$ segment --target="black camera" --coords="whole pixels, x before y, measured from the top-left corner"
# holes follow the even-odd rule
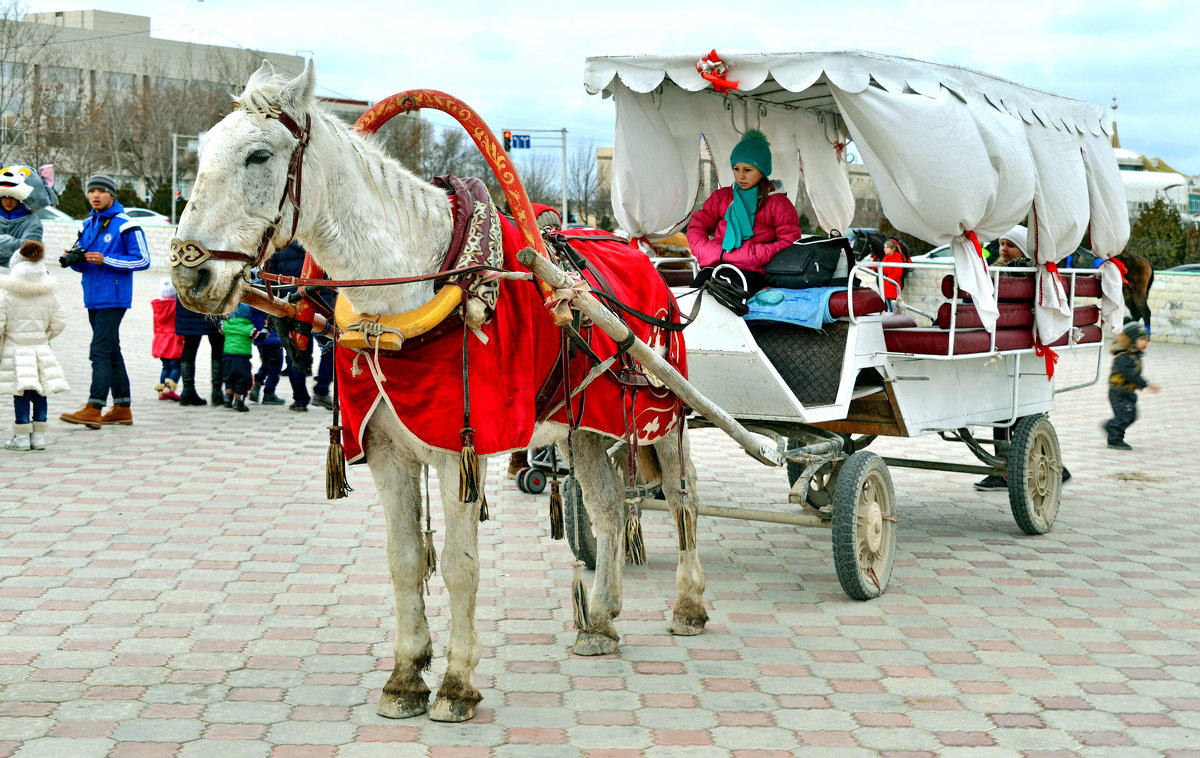
[[[66,268],[84,260],[87,252],[79,246],[75,245],[69,250],[64,253],[59,259],[60,266]]]

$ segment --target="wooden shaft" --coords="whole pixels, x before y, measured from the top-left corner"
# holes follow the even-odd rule
[[[297,306],[282,299],[271,296],[259,289],[252,287],[245,290],[241,298],[241,302],[260,311],[282,317],[295,318],[297,314]],[[313,313],[313,329],[316,334],[324,333],[327,326],[327,322],[324,316],[319,313]]]
[[[685,403],[731,437],[752,457],[768,466],[783,466],[783,456],[775,446],[754,435],[692,386],[675,368],[655,351],[633,335],[630,331],[613,313],[590,294],[575,292],[570,302],[593,323],[618,344],[632,343],[627,351]],[[539,278],[555,288],[567,290],[573,283],[559,267],[530,248],[518,252],[518,260]]]
[[[705,516],[784,524],[796,526],[810,526],[831,528],[832,520],[823,519],[815,514],[778,512],[759,509],[719,506],[697,505],[697,514]],[[640,510],[661,511],[669,511],[668,505],[665,500],[645,498],[640,501],[639,506]]]

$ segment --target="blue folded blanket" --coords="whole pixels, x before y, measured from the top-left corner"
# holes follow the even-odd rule
[[[755,293],[747,302],[750,311],[743,318],[748,321],[771,321],[787,323],[819,330],[824,324],[835,320],[829,315],[828,302],[833,294],[844,289],[844,287],[817,287],[801,289],[768,288]]]

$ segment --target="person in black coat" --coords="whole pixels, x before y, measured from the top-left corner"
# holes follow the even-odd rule
[[[224,402],[222,363],[224,348],[224,337],[219,328],[219,319],[189,310],[181,303],[176,304],[175,333],[184,337],[184,345],[181,362],[181,373],[182,389],[179,402],[180,406],[200,406],[208,404],[196,391],[195,380],[196,358],[201,341],[205,336],[209,339],[210,357],[211,398],[214,406],[222,406]]]

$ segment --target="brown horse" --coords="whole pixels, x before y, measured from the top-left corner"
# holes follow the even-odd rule
[[[1124,251],[1115,257],[1126,269],[1123,295],[1127,310],[1126,321],[1142,320],[1149,333],[1151,326],[1151,313],[1148,303],[1149,290],[1154,280],[1154,268],[1146,258],[1132,251]],[[1072,255],[1070,263],[1072,267],[1085,269],[1094,267],[1095,255],[1089,250],[1080,246]]]

